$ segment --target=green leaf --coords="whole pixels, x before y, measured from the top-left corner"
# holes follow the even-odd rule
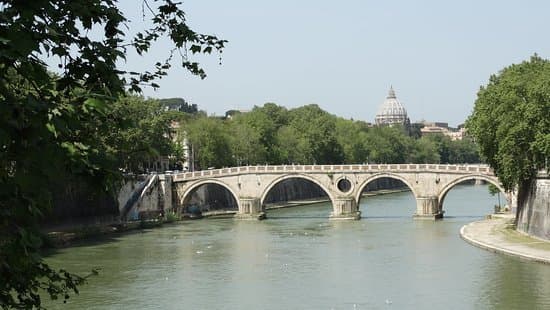
[[[55,126],[51,123],[46,123],[46,127],[50,133],[51,132],[57,139],[57,132]]]
[[[84,103],[84,108],[91,109],[97,111],[101,113],[106,113],[108,106],[105,101],[97,98],[88,98]]]

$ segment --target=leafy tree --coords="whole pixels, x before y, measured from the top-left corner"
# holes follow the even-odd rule
[[[426,137],[423,137],[419,139],[414,141],[412,151],[409,157],[409,162],[422,164],[425,163],[440,163],[440,155],[437,149],[436,143],[432,140]]]
[[[360,123],[349,120],[346,120],[342,118],[338,118],[335,123],[336,135],[336,139],[342,148],[345,159],[344,162],[349,164],[356,163],[362,163],[366,162],[369,155],[369,150],[367,144],[367,130]]]
[[[443,164],[477,163],[481,162],[478,153],[479,153],[477,145],[470,138],[466,137],[463,139],[454,141],[449,137],[442,134],[429,134],[419,140],[426,139],[430,141],[435,145],[439,160],[434,162],[439,162]]]
[[[230,122],[230,128],[229,143],[232,151],[231,152],[234,158],[236,166],[257,164],[266,162],[266,150],[264,146],[261,142],[261,137],[258,131],[242,122]]]
[[[282,160],[278,156],[275,145],[277,132],[280,127],[286,124],[287,110],[272,103],[267,103],[262,107],[255,106],[252,111],[242,114],[238,114],[235,119],[240,123],[250,127],[259,134],[261,146],[266,150],[267,160],[272,163],[278,163]]]
[[[493,196],[497,195],[498,206],[500,209],[501,204],[500,197],[500,189],[494,185],[490,183],[489,185],[488,183],[488,190],[491,196]]]
[[[217,167],[217,168],[234,165],[235,163],[232,158],[231,150],[229,140],[230,140],[224,123],[219,118],[205,117],[200,117],[188,123],[188,125],[182,129],[187,131],[188,139],[193,146],[197,163],[200,169],[205,169],[211,167]]]
[[[169,110],[173,110],[187,113],[191,114],[195,114],[198,113],[198,108],[196,104],[190,104],[185,100],[181,98],[164,98],[166,99],[161,99],[159,100],[162,106]]]
[[[186,55],[193,53],[208,53],[223,49],[225,42],[214,36],[197,33],[187,26],[184,12],[171,0],[158,1],[156,8],[149,9],[149,2],[143,0],[144,13],[151,17],[148,29],[130,38],[123,32],[129,28],[129,22],[118,8],[115,0],[30,1],[0,0],[0,168],[0,304],[2,308],[40,308],[41,300],[39,292],[43,291],[53,298],[67,298],[71,290],[75,292],[84,279],[64,271],[55,271],[44,263],[39,253],[42,241],[37,223],[51,207],[51,192],[46,185],[61,171],[87,179],[99,189],[106,190],[114,188],[121,172],[105,163],[113,162],[103,155],[104,146],[100,140],[101,128],[92,125],[105,123],[113,102],[128,89],[138,93],[144,85],[158,87],[155,80],[165,75],[175,54],[182,55],[181,65],[190,72],[204,78],[206,73]],[[143,55],[149,50],[152,43],[167,36],[175,45],[164,61],[158,62],[147,72],[127,72],[119,67],[129,49]],[[50,74],[51,69],[44,63],[46,58],[59,60],[57,75]]]
[[[427,135],[422,139],[426,139],[432,142],[436,146],[436,151],[439,155],[440,162],[446,164],[451,163],[450,158],[451,154],[451,146],[452,142],[450,137],[438,133],[436,134],[431,134]]]
[[[465,137],[461,140],[452,141],[449,145],[449,152],[450,150],[448,161],[449,164],[472,163],[480,163],[479,150],[477,145],[470,137]]]
[[[425,126],[421,123],[412,123],[409,130],[409,135],[414,139],[419,139],[423,136],[422,135],[421,129]]]
[[[367,137],[367,141],[370,151],[369,162],[374,163],[405,163],[411,151],[411,140],[401,127],[383,126],[381,127],[376,127],[369,129]]]
[[[260,110],[265,114],[274,122],[275,126],[277,129],[284,125],[288,124],[289,118],[289,114],[286,108],[281,106],[279,106],[274,103],[265,103],[263,107]]]
[[[145,172],[144,164],[151,161],[155,161],[161,156],[168,156],[177,154],[176,144],[174,140],[174,131],[171,127],[172,122],[183,118],[182,112],[176,111],[166,111],[163,105],[157,100],[134,96],[125,96],[113,103],[108,115],[108,121],[106,131],[101,138],[107,149],[112,151],[116,159],[116,166],[123,168],[128,172],[140,173]],[[174,158],[175,161],[182,158]]]
[[[278,130],[276,138],[276,152],[282,161],[279,163],[286,164],[313,164],[314,159],[310,142],[304,135],[295,128],[291,126],[283,126]]]
[[[341,164],[344,159],[343,151],[335,136],[335,117],[320,109],[317,105],[312,104],[291,110],[289,114],[289,125],[295,128],[310,145],[311,163],[322,164]]]
[[[478,93],[473,112],[467,122],[468,131],[476,140],[482,155],[493,168],[506,190],[512,190],[515,186],[519,186],[519,198],[528,190],[532,179],[536,176],[537,170],[544,168],[550,153],[550,92],[550,62],[535,55],[528,61],[506,67],[496,75],[491,76],[488,85],[481,87]]]

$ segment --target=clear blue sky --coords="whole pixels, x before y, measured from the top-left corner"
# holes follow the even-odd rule
[[[486,84],[489,76],[510,64],[520,62],[535,53],[550,59],[550,0],[499,1],[495,0],[477,1],[470,0],[452,1],[421,0],[357,1],[255,1],[238,0],[230,1],[186,0],[181,7],[187,12],[189,24],[197,31],[216,35],[229,41],[219,66],[217,56],[193,57],[204,65],[208,75],[206,81],[193,76],[179,68],[171,70],[169,76],[160,81],[161,88],[157,91],[145,90],[145,95],[153,97],[181,97],[212,114],[222,115],[228,109],[249,109],[270,101],[289,108],[314,103],[335,115],[373,122],[377,110],[392,84],[413,122],[421,119],[447,122],[453,126],[463,122],[470,113],[480,85]],[[128,66],[134,69],[143,69],[148,60],[165,56],[167,47],[161,43],[155,47],[152,57],[144,60],[133,56],[128,57]],[[132,27],[139,27],[142,6],[133,1],[122,0],[123,9],[134,22]]]

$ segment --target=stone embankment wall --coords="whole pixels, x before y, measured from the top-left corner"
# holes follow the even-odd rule
[[[159,175],[149,175],[147,176],[143,176],[127,177],[125,182],[119,192],[117,199],[120,216],[123,221],[130,220],[145,220],[159,217],[162,213],[164,208],[163,201],[164,199],[159,179]]]
[[[546,178],[538,178],[532,187],[519,212],[517,224],[517,230],[541,239],[550,240],[550,179]]]
[[[42,222],[42,226],[75,225],[88,225],[100,223],[111,222],[117,219],[118,213],[117,202],[111,193],[104,192],[97,190],[97,188],[76,177],[63,177],[58,180],[54,180],[51,184],[45,185],[50,187],[53,194],[52,208],[50,212],[45,214],[44,220]]]

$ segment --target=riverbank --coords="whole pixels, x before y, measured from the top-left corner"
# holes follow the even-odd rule
[[[68,247],[79,241],[83,240],[90,239],[142,229],[155,228],[167,223],[171,223],[174,221],[151,220],[146,221],[136,221],[121,223],[105,223],[97,224],[75,225],[67,225],[53,226],[49,227],[43,231],[45,238],[45,247],[54,248],[59,248]]]
[[[500,253],[532,261],[548,264],[550,264],[550,242],[531,237],[515,230],[513,223],[515,217],[511,215],[503,215],[491,216],[487,219],[468,224],[462,227],[460,231],[460,236],[467,242],[473,245],[496,253]]]

